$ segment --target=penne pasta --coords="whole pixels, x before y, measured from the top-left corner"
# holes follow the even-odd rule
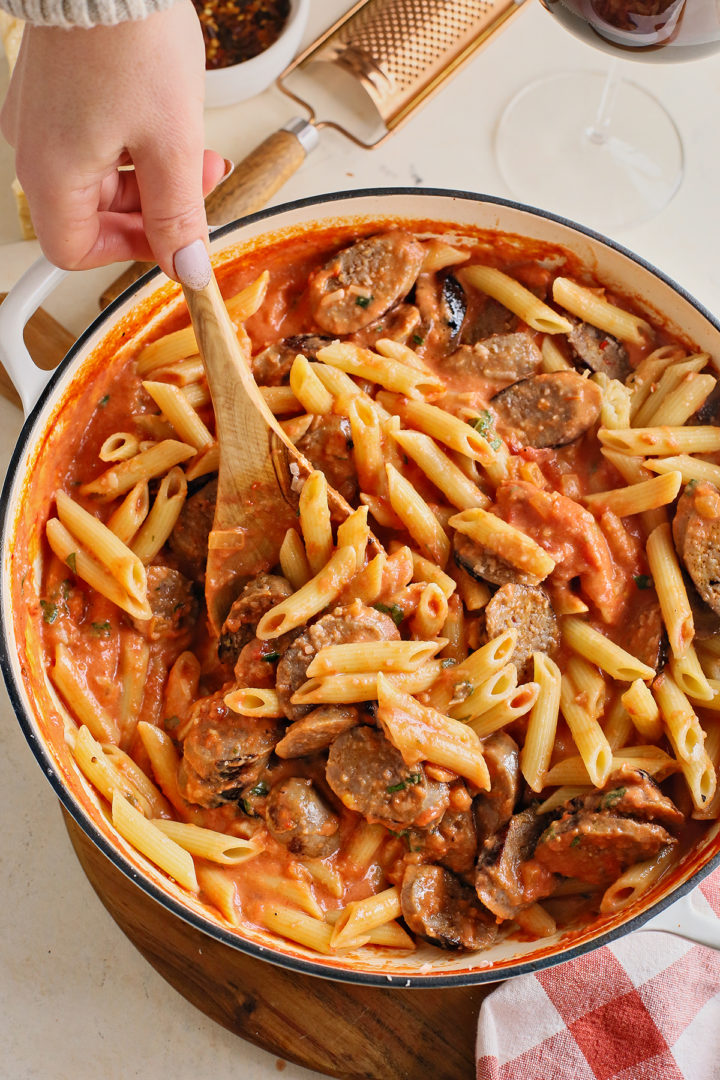
[[[720,450],[720,428],[700,425],[687,427],[667,426],[610,430],[601,428],[597,436],[604,446],[622,453],[649,456],[665,456],[678,454],[709,453]]]
[[[317,357],[320,362],[338,368],[348,374],[368,379],[391,391],[403,394],[411,398],[419,399],[444,391],[444,383],[433,373],[391,361],[387,358],[359,346],[348,343],[335,342],[318,350]]]
[[[142,814],[131,805],[123,795],[115,793],[112,802],[112,816],[113,824],[122,837],[147,858],[158,866],[183,887],[195,893],[199,892],[200,887],[196,875],[192,856],[170,838],[164,835],[154,823],[145,819]]]
[[[332,412],[333,402],[332,396],[322,383],[318,376],[313,370],[307,358],[302,354],[297,354],[290,371],[290,387],[295,396],[306,411],[311,414],[324,415]]]
[[[260,688],[241,687],[232,691],[225,695],[224,700],[225,704],[234,711],[242,715],[258,717],[282,717],[286,714],[275,690]]]
[[[309,679],[292,695],[291,702],[295,705],[357,703],[374,699],[377,693],[378,677],[384,673],[377,670],[372,672],[357,672],[348,674],[328,675]],[[420,693],[430,688],[436,680],[441,670],[440,661],[427,661],[414,671],[388,673],[387,678],[391,684],[399,690],[408,694]]]
[[[549,768],[559,717],[561,677],[560,670],[553,660],[543,653],[535,652],[533,656],[533,678],[538,687],[538,694],[529,716],[527,732],[520,756],[520,768],[527,783],[534,792],[539,792],[543,789],[545,777]]]
[[[214,442],[214,438],[180,388],[165,382],[146,381],[141,385],[157,404],[183,443],[193,446],[199,451],[210,447]]]
[[[353,547],[344,547],[338,549],[323,568],[311,579],[289,598],[276,605],[259,620],[256,630],[256,636],[262,640],[273,639],[290,630],[302,625],[337,598],[356,570],[356,555]]]
[[[255,857],[263,850],[262,843],[256,838],[246,840],[192,824],[163,819],[153,819],[152,824],[164,834],[190,854],[224,866],[237,866]]]
[[[658,705],[647,685],[641,680],[637,678],[621,696],[621,701],[638,733],[651,742],[657,742],[661,739],[663,731]]]
[[[649,567],[653,578],[664,623],[673,655],[677,658],[683,657],[691,646],[694,634],[694,622],[691,608],[679,563],[672,540],[670,525],[664,524],[657,527],[648,538],[646,548]]]
[[[282,572],[296,592],[300,589],[311,579],[312,574],[303,543],[299,535],[295,529],[288,529],[285,536],[279,552],[279,560]]]
[[[168,540],[185,503],[187,492],[187,480],[182,470],[178,467],[173,467],[162,480],[151,508],[139,530],[133,539],[131,551],[145,563],[153,559]]]
[[[130,491],[124,500],[113,512],[107,522],[107,526],[118,538],[124,544],[129,545],[147,516],[149,509],[149,490],[147,481],[140,481]]]
[[[473,482],[469,480],[452,460],[440,450],[430,437],[420,432],[401,430],[394,434],[395,440],[407,454],[422,470],[428,478],[442,493],[451,504],[461,510],[477,507],[485,508],[490,504],[490,500]]]
[[[645,680],[653,678],[655,673],[653,668],[634,657],[588,623],[575,616],[565,616],[562,620],[561,627],[563,638],[576,653],[596,664],[616,680],[631,682],[639,678]]]
[[[425,662],[433,658],[446,642],[442,639],[438,641],[399,641],[353,642],[327,646],[318,651],[307,668],[306,673],[309,678],[324,676],[338,673],[373,672],[409,672],[418,670]]]
[[[446,534],[432,511],[410,482],[389,463],[386,468],[389,498],[392,509],[420,548],[422,553],[433,560],[442,568],[446,566],[450,552],[450,543]]]
[[[479,508],[475,508],[455,515],[450,520],[450,526],[525,573],[538,580],[533,583],[537,584],[550,574],[555,565],[554,561],[533,539],[495,515]]]
[[[328,486],[324,473],[317,470],[312,472],[304,483],[300,493],[299,506],[300,525],[303,537],[307,559],[312,573],[316,576],[330,560],[333,550],[333,540],[328,499]]]
[[[610,511],[620,517],[628,516],[668,505],[676,499],[682,483],[681,473],[676,471],[652,478],[645,481],[609,491],[601,492],[585,496],[582,500],[588,508],[599,513]]]
[[[502,304],[535,330],[548,334],[569,333],[573,327],[570,322],[547,305],[512,277],[493,267],[474,265],[464,268],[458,275],[460,280],[480,290]]]
[[[622,341],[626,341],[641,346],[652,340],[652,330],[647,321],[609,302],[597,292],[584,286],[573,280],[565,277],[556,277],[553,283],[553,300],[575,316]]]

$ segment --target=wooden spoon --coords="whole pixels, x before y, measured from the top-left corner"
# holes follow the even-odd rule
[[[260,392],[250,369],[250,341],[244,330],[235,331],[213,273],[207,285],[200,288],[183,287],[199,350],[204,364],[216,416],[216,434],[220,450],[217,504],[209,541],[205,588],[207,607],[213,630],[217,635],[245,580],[277,564],[279,549],[287,529],[297,522],[297,479],[305,479],[313,469],[282,429]],[[332,518],[342,521],[353,511],[350,505],[328,485],[328,499]]]

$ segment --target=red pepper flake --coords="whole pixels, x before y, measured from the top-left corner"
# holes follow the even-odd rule
[[[609,343],[609,339],[603,339],[599,344],[599,349],[604,350],[608,347]]]
[[[206,68],[213,69],[226,67],[248,60],[269,48],[278,38],[287,20],[289,13],[289,0],[192,0],[202,26],[206,55]]]

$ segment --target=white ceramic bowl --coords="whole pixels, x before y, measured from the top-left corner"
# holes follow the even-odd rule
[[[52,466],[53,449],[68,435],[67,423],[77,423],[79,394],[94,402],[104,391],[108,350],[137,347],[183,302],[179,289],[155,269],[110,305],[83,334],[55,373],[34,367],[21,339],[23,324],[64,275],[43,261],[31,268],[0,308],[0,359],[20,392],[28,417],[11,461],[0,501],[0,663],[15,712],[33,752],[66,809],[112,863],[162,906],[216,939],[248,954],[309,974],[370,985],[412,987],[472,984],[505,979],[572,958],[640,927],[667,930],[720,949],[719,921],[694,910],[689,893],[706,874],[720,865],[720,822],[710,822],[672,871],[621,911],[534,942],[508,938],[477,954],[454,954],[423,944],[411,955],[388,956],[393,950],[365,950],[340,956],[322,956],[252,925],[233,931],[214,908],[179,887],[125,841],[115,830],[70,755],[37,628],[26,616],[37,596],[42,556],[43,515],[48,513],[33,492],[36,479]],[[336,224],[421,227],[443,222],[454,232],[483,230],[521,236],[567,249],[612,289],[635,298],[638,308],[714,356],[720,353],[720,323],[669,278],[617,244],[559,217],[503,200],[468,193],[414,189],[390,189],[326,195],[267,210],[217,230],[210,244],[217,269],[267,244]],[[19,579],[14,552],[24,552],[33,570]]]
[[[206,70],[206,90],[205,105],[210,108],[227,106],[252,98],[267,88],[284,69],[297,53],[308,17],[310,0],[290,0],[290,11],[285,25],[276,41],[268,48],[249,60],[228,67]]]

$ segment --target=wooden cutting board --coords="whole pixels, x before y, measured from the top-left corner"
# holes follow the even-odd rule
[[[36,364],[45,370],[51,370],[56,367],[74,342],[74,336],[41,307],[30,319],[25,330],[25,342],[32,357]],[[0,364],[0,395],[20,407],[21,403],[20,398],[4,368]],[[7,293],[0,293],[0,304],[4,301]]]
[[[72,844],[89,881],[113,919],[156,970],[189,1001],[218,1023],[276,1056],[343,1080],[471,1080],[475,1075],[474,1049],[478,1014],[482,1000],[495,986],[418,990],[385,989],[332,982],[286,970],[244,955],[192,928],[153,901],[115,868],[65,813],[65,821]]]

